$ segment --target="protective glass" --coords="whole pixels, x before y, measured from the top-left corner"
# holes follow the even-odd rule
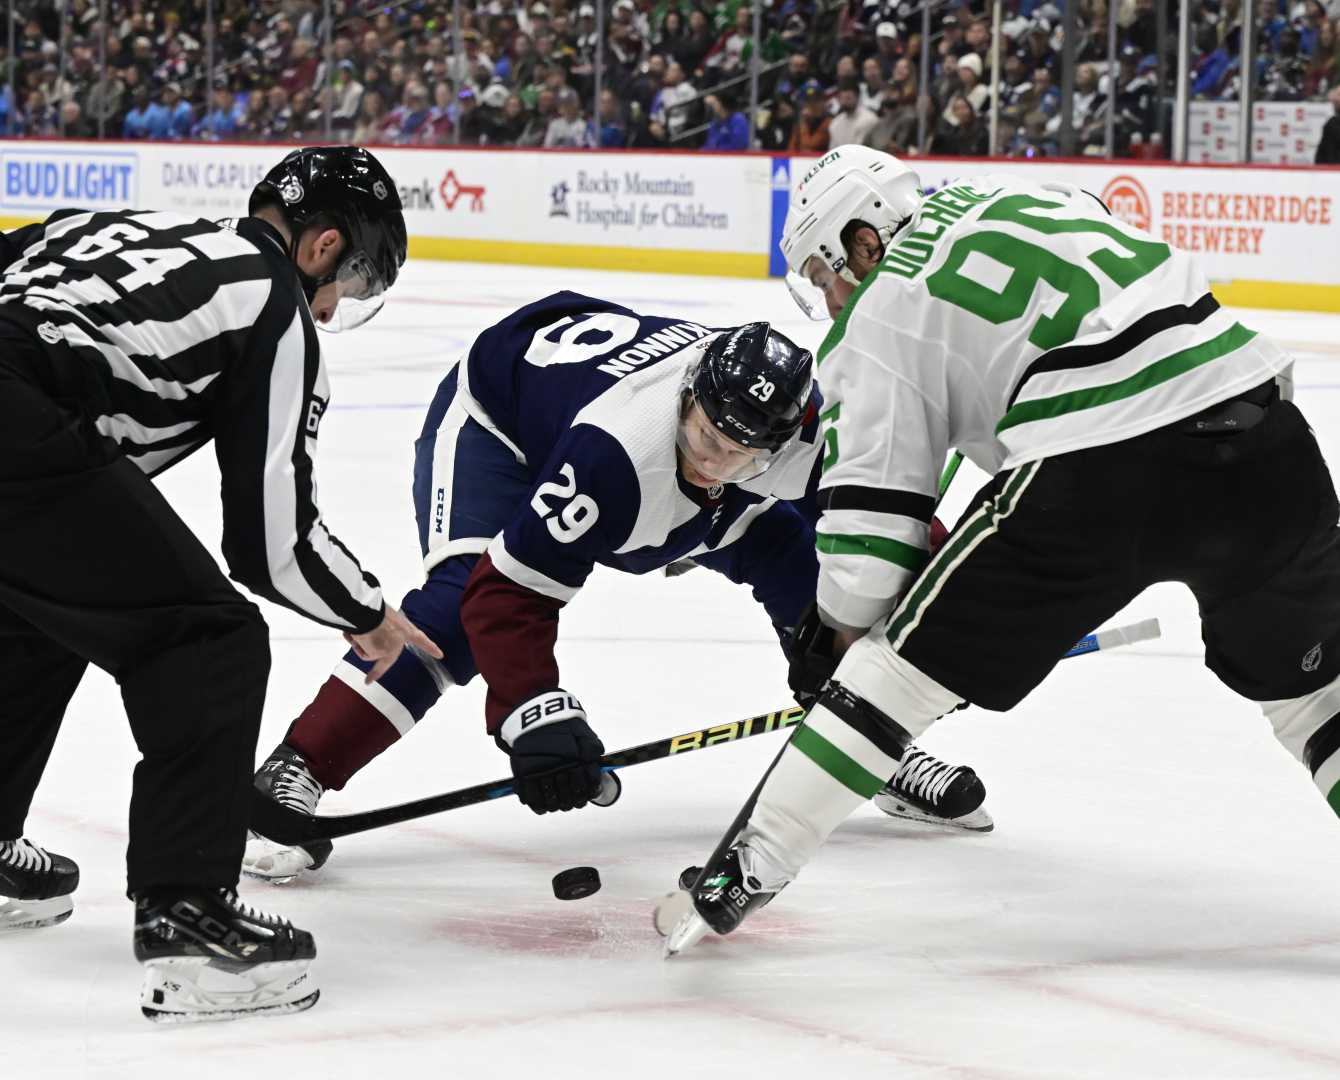
[[[359,250],[343,260],[330,280],[324,284],[333,283],[336,289],[338,300],[330,321],[317,324],[319,329],[334,333],[347,331],[365,323],[380,311],[385,301],[385,284],[367,254]]]
[[[729,438],[714,426],[690,394],[688,398],[688,407],[683,411],[677,432],[677,445],[688,469],[705,479],[720,484],[741,482],[755,478],[767,470],[776,458],[772,451],[745,447]]]

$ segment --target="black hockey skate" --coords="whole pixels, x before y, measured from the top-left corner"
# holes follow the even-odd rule
[[[752,851],[737,841],[726,854],[719,868],[699,883],[702,869],[693,865],[682,872],[679,879],[680,891],[667,896],[655,910],[654,925],[665,939],[664,955],[669,958],[693,946],[710,930],[720,935],[728,934],[737,928],[749,913],[767,904],[785,884],[769,891],[752,871]]]
[[[287,808],[309,816],[313,816],[324,788],[312,775],[301,753],[282,742],[258,769],[253,785],[267,797]],[[249,835],[243,862],[243,872],[249,876],[278,884],[288,883],[305,871],[321,869],[331,855],[334,845],[328,840],[311,840],[300,846],[285,847],[253,831]]]
[[[986,788],[969,766],[951,766],[914,747],[909,747],[902,757],[897,774],[874,798],[875,806],[890,816],[982,832],[991,831],[995,824],[983,805]]]
[[[320,995],[308,969],[317,952],[312,935],[286,921],[244,905],[232,889],[161,887],[135,895],[134,953],[146,969],[140,1000],[143,1014],[154,1022],[199,1022],[302,1011],[314,1005]]]
[[[70,858],[47,851],[23,838],[15,840],[0,841],[0,932],[38,928],[59,924],[69,917],[73,910],[72,894],[79,883],[79,868]]]

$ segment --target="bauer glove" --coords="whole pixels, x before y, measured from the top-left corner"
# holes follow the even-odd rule
[[[603,773],[600,762],[605,747],[586,722],[586,713],[576,697],[559,688],[539,694],[520,705],[505,719],[496,737],[499,746],[508,754],[514,778],[514,790],[521,802],[538,814],[576,809],[592,802],[605,807],[617,800],[622,786],[614,775]]]

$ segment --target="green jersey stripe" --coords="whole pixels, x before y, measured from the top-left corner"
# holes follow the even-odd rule
[[[1340,816],[1340,783],[1336,783],[1331,789],[1327,797],[1327,802],[1336,814]]]
[[[872,799],[887,783],[874,775],[807,724],[802,724],[791,739],[791,746],[803,753],[821,769],[854,793],[866,799]]]
[[[851,535],[816,533],[816,547],[819,552],[830,555],[862,555],[874,557],[895,564],[913,572],[918,572],[924,567],[929,557],[928,551],[894,539],[871,535]]]
[[[996,425],[996,434],[1021,424],[1056,418],[1063,415],[1108,404],[1137,395],[1204,364],[1227,355],[1244,346],[1256,336],[1256,332],[1234,323],[1231,327],[1211,339],[1156,361],[1130,376],[1115,383],[1065,393],[1015,404]]]
[[[886,638],[891,642],[896,641],[904,629],[917,618],[929,595],[984,532],[994,528],[998,519],[1010,513],[1018,493],[1037,468],[1037,463],[1029,463],[1017,469],[1004,486],[999,496],[984,503],[964,526],[958,527],[919,578],[896,612],[886,631]]]

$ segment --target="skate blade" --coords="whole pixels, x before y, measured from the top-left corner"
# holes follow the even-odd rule
[[[680,890],[666,896],[656,907],[653,914],[653,924],[658,933],[665,938],[662,953],[664,959],[668,959],[694,946],[706,935],[710,928],[695,909],[690,892]]]
[[[140,998],[141,1011],[146,1018],[155,1023],[190,1023],[223,1021],[258,1016],[273,1016],[310,1009],[320,997],[310,972],[310,960],[281,961],[248,966],[198,957],[147,960]]]
[[[994,821],[988,812],[982,807],[956,818],[947,818],[925,812],[892,796],[877,794],[873,801],[876,807],[887,815],[904,820],[950,828],[976,832],[991,832],[994,828]]]
[[[0,897],[0,933],[37,929],[57,925],[68,919],[74,910],[71,896],[66,895],[44,900],[22,900]]]
[[[284,846],[252,833],[247,840],[242,867],[243,874],[250,878],[278,885],[288,884],[310,869],[316,869],[316,860],[303,846]]]

